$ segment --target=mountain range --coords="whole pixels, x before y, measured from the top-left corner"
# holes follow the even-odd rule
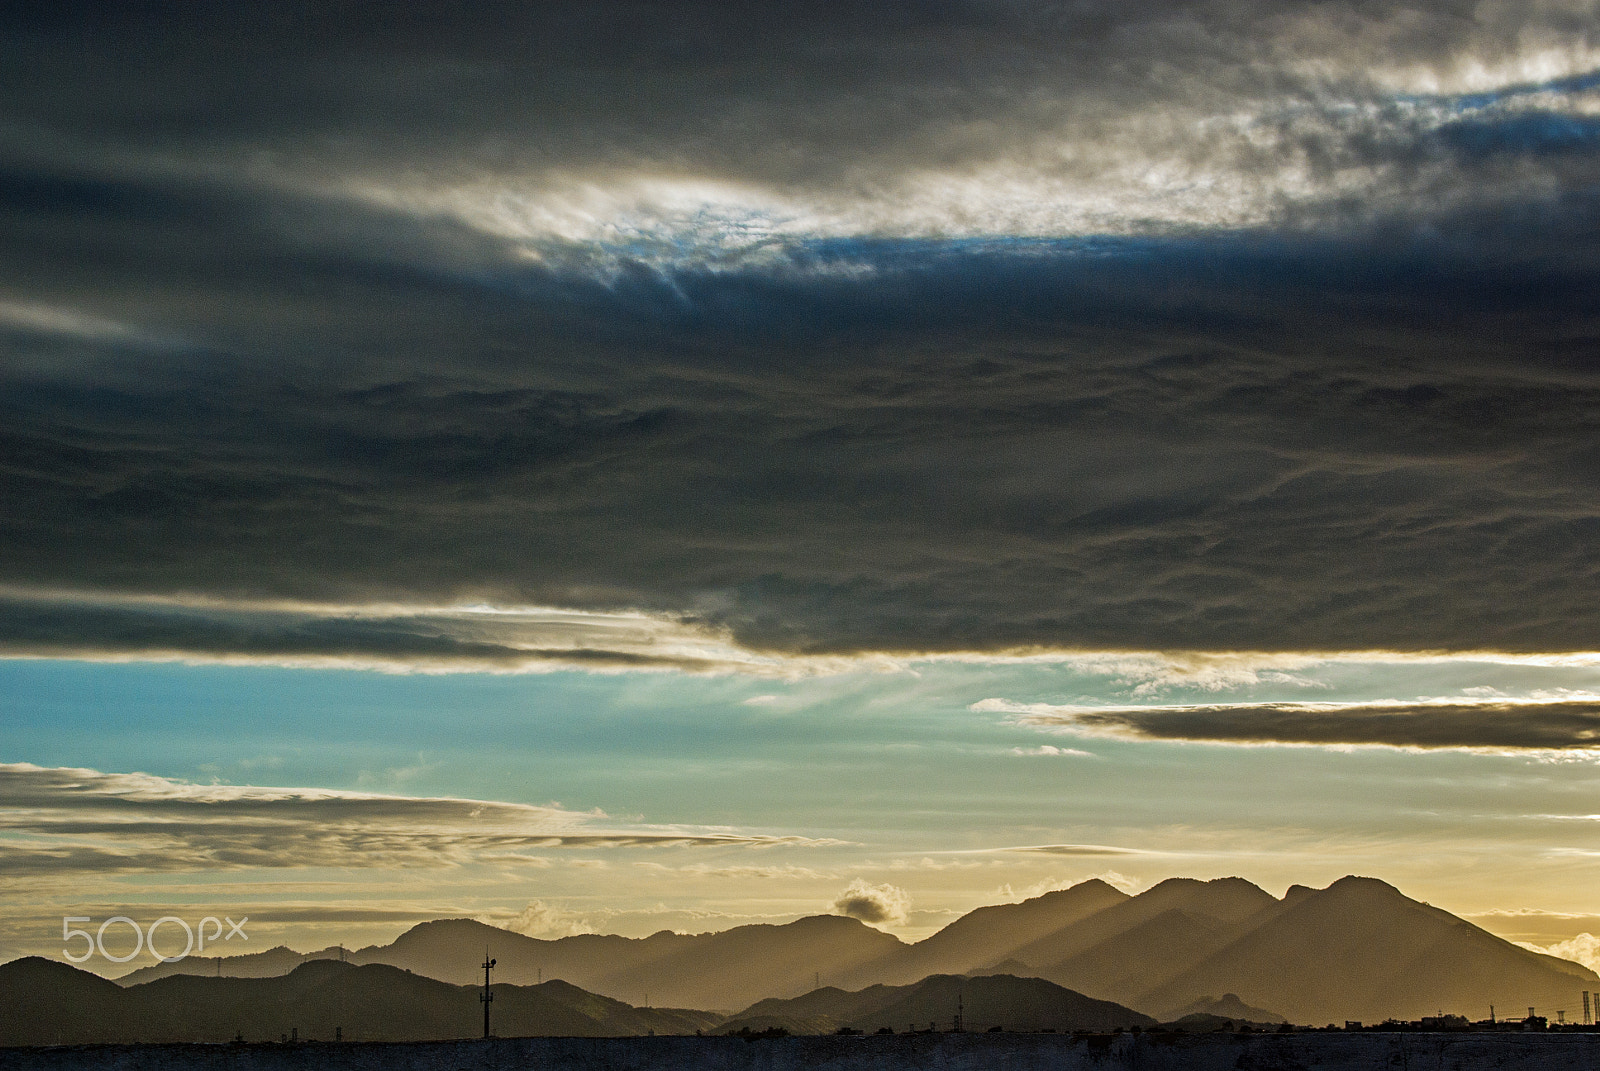
[[[66,964],[30,956],[0,966],[0,1047],[105,1043],[370,1040],[417,1041],[479,1036],[483,1019],[478,987],[449,985],[393,966],[310,960],[282,976],[259,979],[177,974],[124,987]],[[492,1024],[495,1035],[588,1037],[769,1031],[778,1026],[792,1033],[835,1033],[842,1027],[863,1031],[956,1029],[964,1008],[969,1029],[997,1026],[1015,1030],[1096,1031],[1155,1026],[1155,1020],[1115,1003],[1095,1000],[1039,979],[993,976],[975,978],[941,975],[904,987],[875,986],[855,993],[827,987],[789,1001],[765,1000],[731,1018],[694,1010],[633,1007],[556,980],[532,986],[493,984]]]
[[[352,951],[346,957],[356,965],[386,964],[455,985],[472,985],[485,949],[499,960],[496,979],[523,986],[553,978],[630,1003],[711,1009],[727,1014],[769,998],[788,1000],[821,989],[847,992],[921,984],[932,975],[1009,975],[1033,977],[1167,1021],[1228,993],[1267,1021],[1310,1023],[1419,1018],[1442,1010],[1483,1018],[1491,1005],[1517,1012],[1529,1005],[1576,1014],[1583,990],[1600,991],[1600,977],[1580,965],[1521,948],[1373,878],[1346,877],[1321,890],[1292,886],[1281,900],[1243,879],[1168,879],[1133,897],[1095,879],[1019,903],[978,908],[921,942],[909,944],[848,917],[814,916],[784,925],[755,925],[693,936],[664,931],[642,939],[597,934],[540,940],[461,918],[416,925],[391,944]],[[303,957],[285,950],[222,960],[222,973],[262,973],[340,954],[332,948]],[[215,972],[218,962],[190,960],[138,970],[121,981],[132,985],[169,974]],[[826,1015],[844,1026],[856,1023],[860,1013]]]
[[[301,1041],[334,1039],[338,1030],[344,1040],[418,1041],[479,1036],[483,1027],[478,988],[453,985],[384,964],[355,965],[327,960],[306,962],[280,977],[254,978],[176,975],[124,987],[63,963],[32,957],[0,965],[0,1046],[140,1042],[212,1042],[277,1040],[295,1035]],[[492,1024],[498,1036],[562,1036],[585,1037],[686,1034],[713,1029],[724,1017],[691,1010],[635,1007],[585,991],[561,980],[534,986],[493,985]]]

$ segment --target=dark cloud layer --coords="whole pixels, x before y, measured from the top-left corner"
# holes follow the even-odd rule
[[[1422,171],[1438,148],[1383,134],[1398,107],[1433,103],[1415,92],[1395,100],[1390,84],[1447,82],[1457,68],[1500,70],[1500,84],[1551,67],[1549,52],[1581,59],[1598,43],[1591,4],[1444,0],[1424,7],[1333,2],[1127,0],[1062,4],[966,0],[908,5],[811,2],[747,5],[547,2],[536,12],[509,0],[456,9],[426,3],[390,3],[381,15],[350,6],[290,2],[255,11],[220,2],[187,4],[181,21],[159,5],[71,3],[9,7],[4,87],[13,111],[5,139],[42,157],[198,156],[264,174],[358,169],[592,173],[637,167],[787,188],[891,185],[909,169],[960,169],[1012,158],[1046,158],[1072,174],[1103,165],[1052,152],[1056,131],[1120,151],[1131,141],[1171,138],[1185,160],[1271,169],[1273,154],[1297,150],[1321,173],[1394,161]],[[1179,134],[1206,116],[1234,117],[1241,102],[1260,113],[1252,146],[1233,146],[1222,123]]]
[[[1514,6],[1476,20],[1438,4],[1411,29],[1342,5],[948,5],[754,8],[737,26],[721,7],[652,12],[494,6],[467,20],[400,7],[379,22],[319,6],[200,10],[180,26],[136,5],[18,15],[0,69],[0,576],[0,641],[7,651],[357,657],[512,664],[539,656],[481,635],[446,634],[406,617],[379,623],[65,602],[42,589],[358,603],[488,603],[661,611],[759,647],[802,652],[1081,647],[1589,649],[1600,625],[1600,420],[1597,157],[1592,121],[1536,103],[1586,85],[1521,86],[1518,107],[1386,91],[1360,56],[1394,66],[1507,61],[1523,31],[1586,48],[1592,23]],[[883,199],[917,174],[1001,162],[1052,177],[1027,149],[1050,131],[1113,155],[1135,151],[1105,130],[1246,103],[1260,116],[1260,159],[1173,133],[1170,161],[1234,176],[1272,205],[1288,160],[1327,188],[1243,225],[1190,222],[1101,237],[921,237],[882,222]],[[675,220],[687,248],[497,230],[449,202],[363,195],[372,184],[435,189],[638,173],[752,184],[859,218],[854,234],[793,232],[730,261],[706,253],[726,224]],[[1337,177],[1364,168],[1382,176],[1362,196],[1336,197]],[[607,665],[698,663],[628,650],[593,654]],[[1371,109],[1322,107],[1333,87]]]
[[[1540,701],[1464,700],[1460,701],[1315,703],[1257,703],[1099,708],[1006,704],[1002,701],[984,701],[983,709],[1012,711],[1020,724],[1059,729],[1077,734],[1141,740],[1169,740],[1232,744],[1374,745],[1399,748],[1516,751],[1592,751],[1600,746],[1600,701],[1585,699]]]
[[[581,667],[596,670],[674,670],[696,672],[757,669],[727,644],[705,644],[705,638],[671,621],[573,621],[529,619],[530,615],[454,613],[419,615],[393,609],[377,614],[342,609],[177,604],[136,600],[100,601],[54,595],[0,594],[0,655],[73,658],[112,658],[124,655],[176,659],[236,659],[324,664],[329,658],[392,669],[425,667],[502,671]]]

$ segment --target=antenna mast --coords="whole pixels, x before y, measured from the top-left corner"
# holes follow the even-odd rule
[[[488,956],[486,948],[485,960],[482,966],[485,973],[484,992],[479,996],[482,1004],[484,1021],[483,1036],[485,1040],[490,1039],[490,1005],[495,996],[490,989],[490,971],[496,964],[496,960]]]

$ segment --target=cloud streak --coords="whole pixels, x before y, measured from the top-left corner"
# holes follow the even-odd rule
[[[453,867],[476,863],[515,865],[530,851],[561,848],[762,847],[837,843],[802,837],[662,826],[621,827],[598,815],[545,806],[442,797],[414,797],[306,788],[200,785],[147,775],[6,763],[0,766],[0,855],[7,880],[92,874],[241,870],[259,868],[354,867],[364,868]]]
[[[1016,724],[1088,737],[1135,741],[1169,741],[1240,745],[1374,746],[1425,750],[1451,749],[1496,752],[1589,752],[1600,750],[1600,699],[1588,696],[1553,699],[1476,698],[1346,702],[1269,702],[1103,707],[1021,703],[992,698],[973,705],[975,711],[1009,714]]]
[[[729,671],[775,675],[798,669],[739,647],[721,630],[685,620],[682,615],[480,606],[321,605],[307,602],[135,596],[96,593],[0,591],[0,655],[88,658],[133,658],[363,667],[395,671],[519,672],[545,669]]]
[[[1009,846],[993,848],[958,850],[930,853],[938,856],[987,855],[999,853],[1021,853],[1076,857],[1127,856],[1166,853],[1154,853],[1139,849],[1095,844],[1055,843],[1050,844]]]

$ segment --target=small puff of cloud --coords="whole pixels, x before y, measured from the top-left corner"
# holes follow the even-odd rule
[[[834,913],[844,915],[872,925],[900,925],[906,922],[911,900],[905,889],[887,883],[874,885],[860,878],[853,880],[843,893],[831,906]]]
[[[534,938],[553,939],[595,932],[592,925],[580,916],[535,899],[529,902],[525,908],[510,919],[485,919],[490,924]]]

